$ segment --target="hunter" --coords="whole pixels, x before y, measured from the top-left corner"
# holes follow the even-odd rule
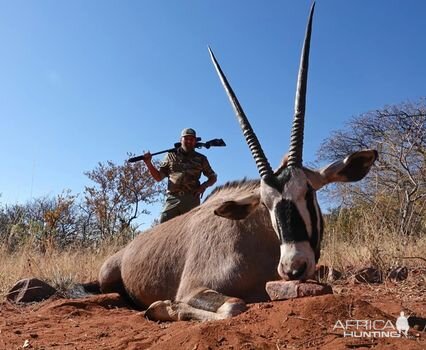
[[[158,170],[152,163],[152,156],[150,152],[144,154],[143,159],[149,170],[151,175],[156,181],[160,181],[167,177],[168,181],[167,198],[162,212],[160,218],[160,223],[167,221],[179,215],[184,214],[200,204],[200,200],[208,186],[212,186],[217,180],[217,175],[212,169],[206,156],[195,151],[195,147],[200,138],[197,138],[195,130],[191,128],[184,128],[181,133],[181,146],[174,152],[169,152],[161,163]],[[208,179],[200,185],[201,172]]]

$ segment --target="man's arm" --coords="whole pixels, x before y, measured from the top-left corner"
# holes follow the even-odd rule
[[[150,173],[154,179],[158,182],[162,180],[164,178],[160,172],[152,163],[152,156],[150,152],[148,152],[144,154],[144,158],[143,159]]]
[[[209,187],[216,183],[217,179],[217,175],[212,169],[206,157],[204,162],[203,169],[203,174],[207,177],[207,181],[203,182],[196,191],[195,193],[199,195],[200,195],[200,199],[202,197],[205,190]]]
[[[206,188],[211,186],[215,184],[217,180],[217,175],[215,173],[211,174],[208,178],[207,181],[206,181],[199,186],[201,186],[206,187],[203,189],[207,189]]]
[[[217,179],[217,175],[214,173],[208,177],[207,181],[201,184],[195,192],[195,194],[200,196],[201,199],[206,189],[216,183]]]

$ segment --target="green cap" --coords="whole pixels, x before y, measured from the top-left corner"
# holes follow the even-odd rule
[[[194,129],[190,128],[187,128],[183,129],[181,133],[181,137],[188,136],[192,136],[196,137],[196,131]]]

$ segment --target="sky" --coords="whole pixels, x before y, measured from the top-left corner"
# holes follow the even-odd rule
[[[218,175],[218,184],[245,177],[256,178],[258,173],[233,112],[210,60],[207,47],[211,46],[247,115],[274,169],[288,149],[300,53],[311,0],[151,0],[75,0],[71,1],[43,0],[0,0],[0,205],[25,203],[35,198],[58,195],[67,188],[77,195],[92,184],[84,173],[109,160],[122,165],[128,153],[139,154],[147,150],[153,152],[169,148],[178,141],[181,129],[192,126],[204,141],[223,137],[227,147],[202,150]],[[342,128],[349,119],[362,113],[406,101],[414,101],[426,95],[426,2],[422,0],[317,0],[313,24],[306,112],[304,162],[314,162],[319,145],[334,130]],[[142,220],[148,226],[162,209],[159,204],[149,208],[153,213]]]

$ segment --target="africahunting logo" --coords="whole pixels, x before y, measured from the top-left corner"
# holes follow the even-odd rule
[[[333,331],[343,331],[343,337],[349,337],[360,338],[364,337],[375,338],[393,338],[408,337],[408,332],[409,328],[408,317],[407,318],[402,310],[394,325],[393,321],[387,320],[344,320],[346,321],[337,320],[333,328]]]

